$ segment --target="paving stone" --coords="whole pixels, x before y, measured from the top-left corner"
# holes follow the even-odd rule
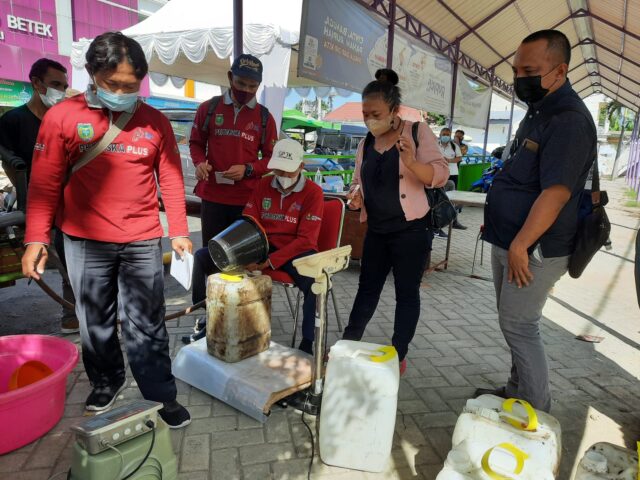
[[[282,444],[273,444],[253,445],[240,447],[240,457],[242,465],[249,465],[259,463],[272,462],[292,459],[297,457],[292,443],[284,443]]]
[[[209,447],[210,443],[210,439],[209,435],[195,435],[185,437],[183,444],[182,453],[180,463],[180,472],[186,472],[204,470],[209,469],[209,461],[210,451]]]
[[[214,450],[211,453],[211,466],[209,472],[209,476],[210,480],[242,480],[242,469],[239,460],[239,454],[237,449],[233,448],[232,449]]]
[[[223,431],[236,430],[237,428],[238,418],[235,416],[224,416],[222,417],[215,417],[201,418],[192,421],[192,422],[186,429],[188,435],[193,435]]]
[[[271,473],[270,467],[269,463],[255,465],[245,466],[242,468],[243,476],[244,480],[268,480],[274,478]]]

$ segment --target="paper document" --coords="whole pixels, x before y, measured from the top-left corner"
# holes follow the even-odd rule
[[[224,178],[223,172],[215,172],[216,183],[221,184],[233,184],[236,183],[232,180],[225,177]]]
[[[182,258],[174,250],[170,268],[170,274],[188,291],[191,287],[192,275],[194,259],[192,253],[185,252]]]

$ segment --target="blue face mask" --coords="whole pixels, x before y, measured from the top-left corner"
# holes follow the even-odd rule
[[[441,136],[440,139],[442,143],[447,143],[451,141],[451,137],[449,136]]]
[[[117,94],[104,89],[96,85],[97,91],[97,96],[101,104],[108,109],[115,112],[124,112],[122,111],[132,112],[138,99],[139,92],[135,92],[126,94]]]

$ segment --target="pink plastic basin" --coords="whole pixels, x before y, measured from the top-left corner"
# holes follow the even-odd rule
[[[78,349],[74,344],[66,340],[54,337],[41,335],[16,335],[0,337],[0,455],[24,446],[43,435],[55,426],[63,415],[66,392],[66,380],[68,375],[78,362]],[[11,375],[20,366],[31,359],[41,361],[53,370],[53,374],[28,386],[9,392],[8,386]]]

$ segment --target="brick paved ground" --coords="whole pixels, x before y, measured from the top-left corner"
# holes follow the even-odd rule
[[[576,460],[591,443],[604,440],[631,447],[640,437],[640,317],[633,287],[632,243],[640,223],[639,211],[621,209],[624,184],[607,184],[612,194],[613,252],[599,253],[584,277],[577,281],[564,277],[555,288],[545,311],[543,334],[547,347],[554,400],[551,412],[560,420],[563,430],[563,460],[559,479],[568,480]],[[471,228],[454,234],[450,271],[425,276],[422,288],[422,315],[408,358],[409,368],[401,381],[392,459],[385,474],[373,475],[324,466],[316,456],[312,472],[313,479],[434,479],[449,449],[452,432],[458,413],[475,388],[503,385],[509,369],[509,354],[497,324],[492,283],[469,278],[476,234],[483,217],[479,209],[466,208],[460,220]],[[179,464],[180,480],[305,479],[311,452],[311,441],[298,413],[290,410],[275,410],[264,426],[184,383],[178,382],[179,401],[188,406],[195,421],[186,429],[171,433]],[[89,385],[81,365],[69,377],[67,406],[62,421],[45,437],[17,451],[0,457],[0,478],[14,480],[43,479],[68,468],[72,442],[69,426],[81,419]],[[0,305],[12,323],[2,328],[1,333],[23,332],[32,304],[41,305],[41,294],[33,291],[21,299],[19,287],[0,291]],[[390,278],[364,340],[388,344],[392,331],[394,304],[392,282]],[[343,319],[347,318],[357,286],[358,270],[356,266],[336,277],[336,294]],[[274,291],[273,340],[286,343],[290,337],[291,321],[282,290]],[[193,316],[169,324],[173,357],[180,347],[180,337],[192,329]],[[168,308],[176,310],[189,299],[174,284],[169,285]],[[579,333],[602,335],[606,340],[597,346],[573,339]],[[117,404],[140,396],[136,386],[131,384]],[[329,344],[339,339],[334,318],[330,313]],[[433,260],[443,257],[445,242],[435,241]],[[490,253],[485,250],[485,264],[478,273],[491,276],[486,264]],[[55,322],[50,322],[40,330],[55,331]]]

